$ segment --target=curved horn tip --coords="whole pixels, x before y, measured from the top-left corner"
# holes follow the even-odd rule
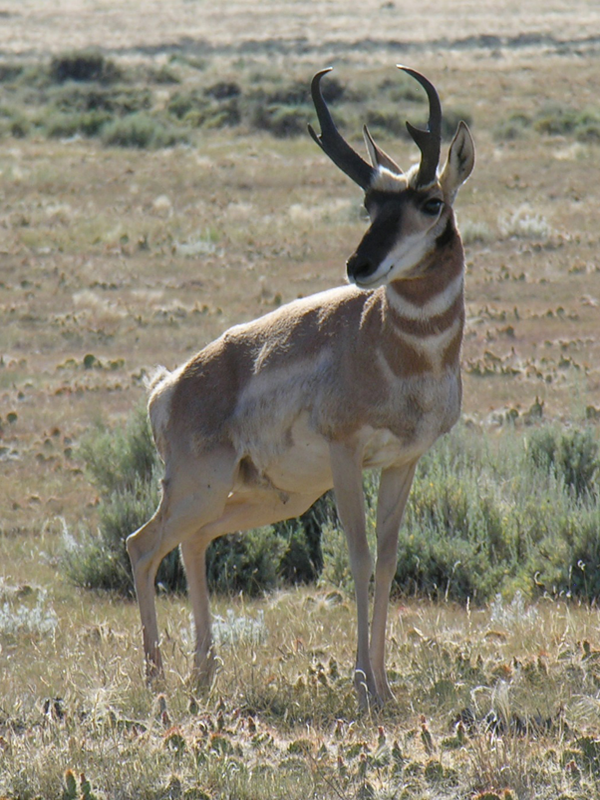
[[[316,72],[312,79],[312,83],[319,82],[322,77],[329,72],[333,70],[333,67],[328,67],[323,69]]]
[[[409,74],[414,76],[415,74],[420,76],[420,73],[410,67],[400,64],[396,64],[397,68]]]
[[[418,71],[412,68],[400,64],[396,64],[397,68],[412,76],[414,78],[427,90],[428,88],[437,94],[437,91],[431,82],[428,78]]]

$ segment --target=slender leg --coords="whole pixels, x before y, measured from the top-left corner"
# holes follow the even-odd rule
[[[370,656],[375,678],[378,696],[384,700],[394,699],[389,686],[385,669],[385,638],[390,589],[396,571],[398,535],[406,503],[410,490],[417,462],[405,466],[383,470],[381,476],[377,512],[377,559],[375,577],[375,591],[371,632]]]
[[[368,707],[369,695],[378,699],[377,688],[369,653],[369,603],[368,586],[372,571],[372,561],[367,543],[362,478],[361,453],[356,448],[344,443],[334,442],[330,446],[332,473],[338,513],[347,538],[351,568],[354,580],[357,609],[357,652],[355,674],[355,683],[361,707]]]
[[[161,511],[160,507],[151,520],[127,539],[127,549],[132,564],[135,587],[141,619],[146,672],[147,680],[152,681],[163,676],[163,669],[159,645],[159,636],[154,594],[154,583],[160,560],[152,558],[153,552],[145,553],[143,547],[139,546],[140,540],[152,541],[160,539],[161,519]]]
[[[276,493],[256,491],[252,496],[230,498],[220,518],[209,523],[192,537],[184,542],[181,549],[187,577],[189,594],[195,622],[196,636],[194,677],[199,685],[210,685],[216,663],[212,645],[211,620],[208,589],[207,585],[205,555],[209,542],[221,535],[235,531],[258,527],[276,522],[286,518],[299,516],[318,498],[313,495],[291,495],[284,503]]]
[[[235,459],[231,451],[218,451],[205,458],[203,463],[188,464],[186,471],[166,478],[163,482],[163,493],[158,510],[149,522],[127,538],[127,549],[131,560],[142,626],[147,677],[151,680],[162,675],[162,666],[159,645],[159,635],[156,612],[154,584],[157,570],[164,556],[179,544],[192,537],[204,525],[221,516],[232,484]]]
[[[206,572],[205,553],[210,540],[199,532],[199,536],[188,540],[182,544],[181,551],[187,577],[188,591],[195,623],[196,637],[193,679],[201,686],[210,686],[215,667],[215,660],[212,646],[211,617]]]

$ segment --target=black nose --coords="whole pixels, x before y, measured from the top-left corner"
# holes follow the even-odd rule
[[[359,281],[367,277],[372,273],[374,269],[371,261],[358,253],[356,253],[349,258],[346,264],[348,279],[355,281]]]

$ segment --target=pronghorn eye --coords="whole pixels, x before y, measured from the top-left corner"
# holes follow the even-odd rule
[[[422,211],[427,214],[433,216],[437,215],[440,211],[443,204],[442,200],[438,198],[431,198],[425,202],[422,206]]]

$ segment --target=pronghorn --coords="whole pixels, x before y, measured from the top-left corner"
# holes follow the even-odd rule
[[[441,105],[435,88],[424,76],[400,66],[423,86],[429,98],[428,130],[406,126],[421,152],[420,162],[405,174],[375,142],[364,127],[370,165],[339,134],[320,91],[325,69],[314,76],[310,87],[322,133],[309,132],[328,157],[362,188],[370,225],[347,265],[349,284],[294,301],[254,321],[234,326],[175,371],[159,370],[150,385],[149,414],[158,450],[165,464],[161,503],[151,520],[127,538],[141,617],[147,674],[150,679],[162,674],[154,591],[155,574],[163,556],[180,544],[196,628],[194,676],[208,683],[214,667],[205,562],[206,547],[216,537],[298,516],[332,486],[347,539],[357,605],[357,654],[354,680],[361,705],[393,698],[385,672],[385,633],[390,589],[396,567],[398,533],[418,458],[458,420],[461,402],[460,350],[465,316],[463,290],[464,255],[452,208],[457,191],[470,174],[474,163],[474,145],[467,126],[461,121],[451,143],[446,163],[438,176],[441,139]],[[377,515],[377,555],[372,623],[369,637],[369,584],[373,567],[366,536],[362,472],[367,467],[381,470]]]

